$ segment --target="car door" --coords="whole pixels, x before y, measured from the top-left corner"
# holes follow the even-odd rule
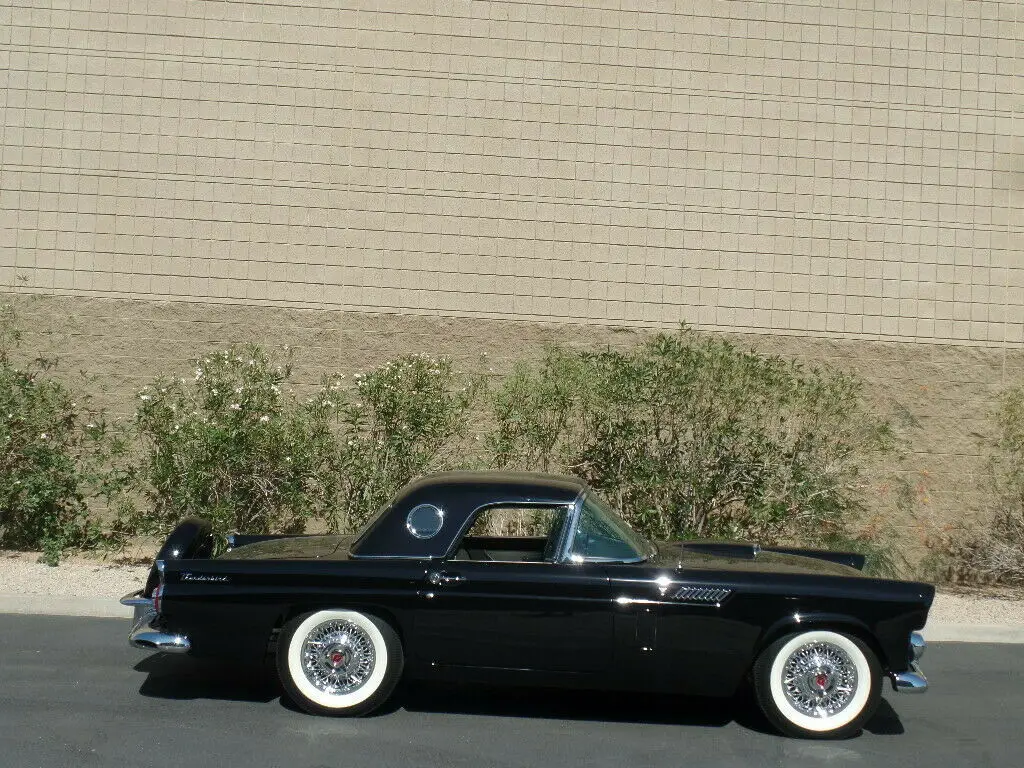
[[[420,593],[415,623],[413,650],[427,665],[576,673],[601,672],[609,666],[612,647],[613,620],[607,572],[600,564],[556,562],[554,547],[547,546],[537,562],[480,560],[451,558],[431,565]]]

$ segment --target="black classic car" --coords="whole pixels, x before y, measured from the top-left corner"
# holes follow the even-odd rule
[[[727,696],[749,681],[767,718],[785,734],[816,738],[844,737],[858,731],[877,706],[885,677],[896,691],[922,692],[928,683],[916,664],[925,647],[920,634],[935,592],[932,585],[867,577],[860,555],[713,541],[650,542],[634,531],[585,483],[573,478],[521,473],[462,472],[437,474],[412,482],[356,535],[231,536],[225,553],[213,558],[214,538],[207,522],[193,518],[180,524],[161,548],[145,588],[122,599],[136,614],[129,643],[142,649],[261,662],[273,657],[284,691],[301,707],[314,714],[363,715],[382,705],[402,677]]]

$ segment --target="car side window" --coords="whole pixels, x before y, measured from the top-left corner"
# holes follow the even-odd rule
[[[547,506],[526,505],[522,506],[492,506],[481,511],[457,548],[455,559],[466,560],[516,562],[550,562],[555,558],[570,509],[568,506]]]

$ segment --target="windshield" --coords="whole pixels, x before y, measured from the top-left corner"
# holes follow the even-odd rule
[[[647,559],[653,550],[652,545],[628,526],[616,512],[592,492],[587,492],[572,539],[569,552],[569,559],[575,562],[637,562]]]

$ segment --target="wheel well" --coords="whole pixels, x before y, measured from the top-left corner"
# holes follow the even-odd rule
[[[849,635],[863,641],[875,655],[880,666],[884,669],[888,667],[888,659],[878,640],[868,628],[855,620],[842,617],[812,617],[803,619],[798,623],[792,620],[778,624],[768,630],[761,638],[751,661],[751,670],[755,661],[767,648],[784,636],[814,630],[827,630]]]
[[[388,623],[396,633],[404,650],[405,640],[401,625],[394,613],[384,607],[373,605],[345,604],[334,604],[328,605],[319,604],[315,605],[297,605],[289,606],[279,614],[268,639],[267,650],[268,655],[276,654],[278,639],[284,626],[295,617],[320,610],[352,610],[374,616]]]

